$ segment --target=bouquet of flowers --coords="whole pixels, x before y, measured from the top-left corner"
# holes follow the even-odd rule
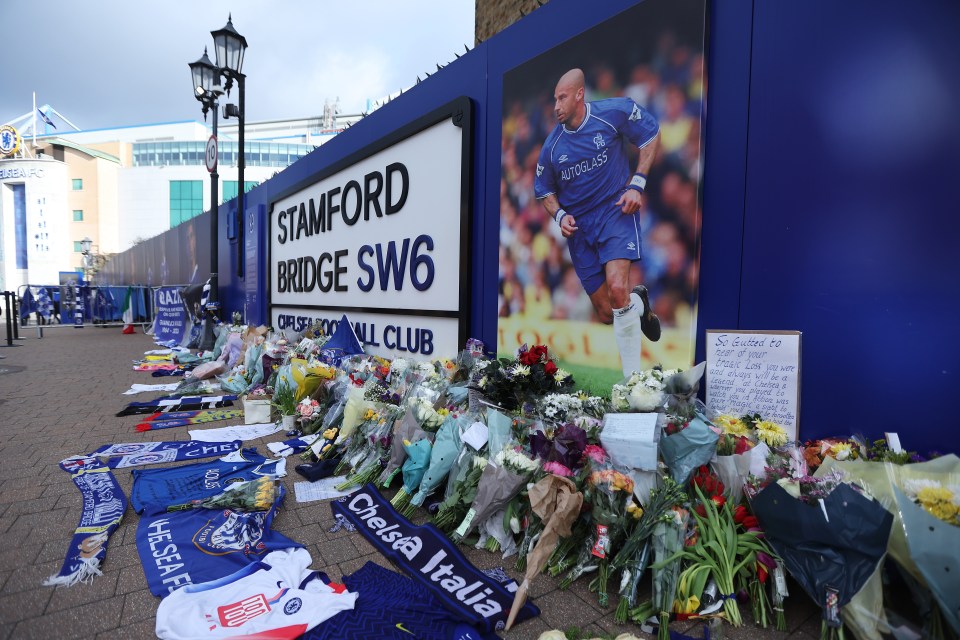
[[[599,575],[593,585],[598,595],[598,600],[601,606],[606,606],[608,601],[607,586],[609,575],[609,567],[615,546],[624,528],[628,505],[632,503],[633,481],[629,476],[614,469],[608,464],[605,468],[600,468],[591,472],[587,479],[587,487],[584,492],[586,501],[591,505],[591,513],[594,530],[592,538],[581,549],[577,562],[560,584],[560,589],[566,589],[583,574],[597,570]]]
[[[173,511],[194,508],[219,509],[228,509],[245,512],[258,511],[267,511],[272,507],[277,497],[277,487],[274,477],[263,476],[253,480],[232,484],[222,493],[200,500],[195,500],[186,505],[168,507],[167,511]]]
[[[569,418],[576,414],[581,412],[583,408],[583,404],[578,395],[572,394],[550,393],[541,398],[537,404],[537,410],[539,414],[544,420],[559,424],[566,422]]]
[[[823,608],[822,638],[843,636],[841,610],[870,581],[886,551],[894,517],[881,505],[845,482],[838,482],[835,477],[828,480],[804,477],[797,479],[782,479],[766,486],[752,500],[751,505],[763,528],[766,540],[807,593]]]
[[[534,546],[529,551],[529,561],[525,563],[525,577],[517,591],[506,626],[506,630],[510,629],[520,609],[525,601],[531,582],[545,567],[551,554],[556,548],[561,537],[570,537],[572,533],[571,527],[579,515],[583,500],[583,496],[570,479],[549,475],[540,480],[529,489],[529,500],[532,512],[540,525],[532,542]]]
[[[407,452],[404,446],[404,442],[415,442],[426,437],[426,432],[419,426],[412,409],[408,407],[403,418],[395,423],[392,434],[390,455],[387,464],[378,481],[384,488],[388,487],[401,468],[407,456]]]
[[[572,476],[574,472],[580,468],[584,458],[584,452],[587,446],[587,433],[582,429],[572,424],[565,424],[554,430],[551,438],[541,431],[534,432],[529,438],[529,442],[532,453],[540,459],[544,464],[553,463],[550,469],[544,468],[544,471],[567,477]]]
[[[402,442],[407,455],[401,469],[403,481],[401,488],[390,502],[402,515],[412,512],[412,508],[408,509],[412,494],[417,490],[430,462],[433,444],[432,438],[434,437],[432,433],[426,432],[424,437],[415,442],[407,441]]]
[[[538,398],[551,392],[565,393],[573,389],[574,382],[570,373],[558,368],[549,356],[547,346],[537,345],[528,349],[526,344],[519,349],[516,358],[512,360],[505,358],[478,363],[477,372],[480,376],[473,386],[491,401],[509,412],[523,407],[526,402],[535,402]]]
[[[382,469],[381,463],[390,455],[391,436],[394,420],[381,417],[364,436],[367,442],[366,456],[354,464],[352,472],[346,477],[344,481],[334,488],[340,492],[356,486],[361,486],[374,481]]]
[[[655,527],[651,537],[655,561],[653,572],[653,590],[652,603],[659,616],[658,640],[670,640],[669,625],[670,613],[673,608],[681,566],[681,559],[676,556],[683,546],[688,516],[687,511],[680,509],[672,509],[665,518],[660,520]]]
[[[436,526],[442,530],[447,531],[463,520],[464,516],[476,498],[479,484],[482,474],[488,463],[486,458],[468,452],[459,467],[458,472],[451,486],[450,491],[441,505],[433,521]]]
[[[435,433],[440,428],[449,412],[446,408],[442,408],[438,410],[434,408],[433,403],[424,397],[416,397],[409,400],[409,406],[412,411],[414,416],[418,423],[424,431]]]
[[[744,415],[740,419],[753,433],[758,442],[762,442],[772,448],[782,446],[787,444],[789,437],[785,430],[779,425],[771,421],[762,419],[760,415],[755,413],[751,415]]]
[[[460,436],[460,427],[461,423],[472,418],[466,416],[462,418],[450,414],[446,418],[436,435],[431,454],[429,466],[421,481],[417,491],[411,498],[410,503],[412,507],[421,506],[425,500],[440,484],[448,475],[462,447]]]
[[[662,407],[666,399],[665,392],[668,378],[680,371],[675,369],[664,371],[659,366],[652,369],[634,373],[622,384],[613,385],[611,396],[611,404],[615,412],[653,412]]]
[[[740,533],[734,518],[734,511],[730,502],[726,502],[721,506],[707,497],[694,485],[699,502],[704,506],[704,515],[694,512],[697,530],[696,541],[654,567],[658,568],[680,558],[687,563],[687,568],[682,572],[679,580],[683,586],[679,589],[680,597],[687,598],[701,593],[708,579],[713,579],[724,602],[723,607],[727,619],[733,626],[741,626],[742,620],[736,598],[735,578],[744,567],[752,566],[756,561],[756,553],[767,549],[759,540],[759,532],[753,531]],[[695,584],[698,588],[692,589],[686,584]]]
[[[510,500],[526,485],[528,479],[539,467],[538,462],[527,457],[519,447],[506,447],[498,453],[491,464],[486,465],[479,480],[476,496],[470,508],[452,536],[455,541],[459,541],[468,535],[475,525],[483,522],[498,510],[505,507]]]
[[[680,485],[685,485],[692,472],[700,466],[708,464],[715,454],[719,436],[701,414],[691,409],[682,413],[667,414],[665,428],[659,442],[661,457],[669,469],[672,477]]]
[[[686,495],[682,487],[669,478],[664,478],[661,486],[652,490],[644,508],[628,508],[638,519],[623,545],[613,561],[613,569],[622,571],[618,606],[615,616],[616,621],[620,623],[626,622],[629,611],[635,607],[637,587],[649,561],[650,547],[650,539],[659,524],[674,519],[674,508],[686,501]]]
[[[803,446],[803,453],[810,473],[814,473],[823,463],[824,459],[829,457],[838,461],[855,460],[861,457],[860,445],[856,441],[834,438],[826,438],[821,440],[807,441]]]
[[[762,475],[769,449],[765,443],[756,444],[748,437],[740,433],[738,429],[731,429],[730,416],[720,416],[712,421],[724,430],[718,441],[716,459],[710,463],[711,467],[726,487],[726,497],[738,505],[743,495],[743,486],[751,474]],[[750,433],[739,419],[732,418],[735,424],[743,428],[744,432]]]

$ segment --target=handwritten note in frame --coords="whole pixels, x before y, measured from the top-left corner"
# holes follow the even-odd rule
[[[716,411],[737,416],[758,413],[765,419],[774,421],[785,429],[792,440],[798,439],[800,400],[800,369],[801,333],[796,331],[734,331],[706,330],[707,385],[706,394],[707,405]]]

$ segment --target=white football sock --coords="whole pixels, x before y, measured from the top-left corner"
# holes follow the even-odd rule
[[[641,343],[642,337],[640,317],[642,310],[642,301],[639,305],[632,303],[622,309],[613,309],[613,330],[620,355],[623,375],[628,378],[634,371],[641,371]]]
[[[631,292],[630,295],[630,301],[632,305],[636,307],[638,316],[642,316],[644,312],[644,307],[643,302],[640,296],[635,293]]]

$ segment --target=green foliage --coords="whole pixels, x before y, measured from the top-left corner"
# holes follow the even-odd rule
[[[275,389],[273,397],[272,404],[279,412],[283,416],[288,416],[295,415],[297,403],[295,397],[295,391],[290,385],[280,384]]]

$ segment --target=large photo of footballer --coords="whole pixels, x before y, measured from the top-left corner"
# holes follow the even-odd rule
[[[689,368],[694,359],[701,212],[702,132],[706,86],[704,55],[706,0],[647,0],[504,74],[500,207],[498,352],[510,356],[521,344],[547,344],[582,387],[601,392],[630,373],[655,366]]]

